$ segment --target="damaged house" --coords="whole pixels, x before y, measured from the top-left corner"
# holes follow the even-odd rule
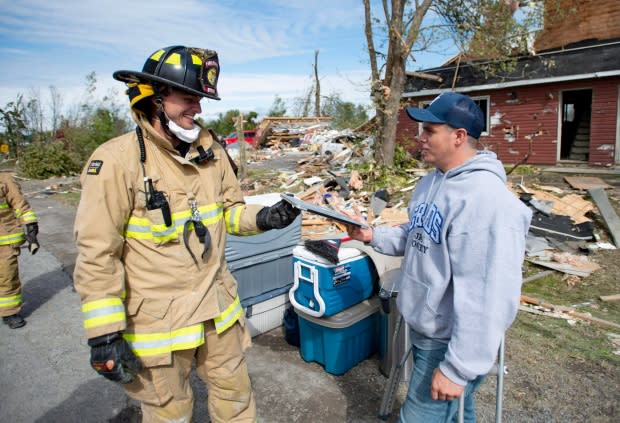
[[[490,75],[483,72],[483,61],[468,61],[457,58],[440,67],[409,73],[403,95],[404,106],[424,107],[437,95],[446,91],[455,91],[469,95],[478,102],[486,117],[486,125],[481,138],[482,144],[496,152],[501,160],[507,164],[526,162],[533,165],[553,165],[567,163],[595,166],[615,166],[620,164],[620,2],[616,0],[584,0],[578,2],[578,11],[555,25],[545,22],[545,27],[533,44],[533,51],[526,55],[512,58],[514,65],[511,70]],[[410,140],[419,133],[419,125],[407,118],[403,108],[399,114],[397,141]]]

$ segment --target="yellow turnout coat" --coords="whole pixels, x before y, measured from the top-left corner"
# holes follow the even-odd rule
[[[104,143],[92,155],[81,176],[82,193],[75,224],[78,253],[74,276],[75,287],[81,298],[84,323],[88,339],[119,330],[145,366],[170,364],[172,351],[194,348],[204,343],[203,322],[212,319],[219,334],[239,320],[243,324],[242,308],[237,293],[237,285],[228,268],[224,258],[226,233],[245,235],[257,233],[256,216],[262,205],[245,205],[241,190],[223,148],[203,129],[185,157],[181,157],[168,140],[158,135],[147,120],[134,112],[134,118],[142,129],[145,148],[145,161],[143,170],[137,134],[133,131]],[[172,225],[166,227],[161,209],[147,210],[144,177],[152,178],[155,189],[163,192],[170,206]],[[192,210],[197,210],[210,235],[211,244],[206,253],[194,230],[193,224],[189,224],[188,243],[198,262],[194,262],[185,244],[183,235],[185,223],[191,218]],[[215,154],[205,164],[192,161],[199,145]]]

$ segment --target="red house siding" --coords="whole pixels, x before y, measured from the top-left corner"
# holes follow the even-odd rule
[[[490,117],[491,125],[488,136],[481,138],[481,143],[497,153],[500,160],[506,163],[514,163],[522,161],[529,153],[528,164],[546,164],[555,163],[557,152],[558,100],[558,93],[546,91],[540,87],[533,86],[510,90],[503,90],[486,93],[490,96]],[[515,94],[515,99],[511,99],[511,93]]]
[[[595,165],[603,165],[614,164],[617,131],[618,101],[618,88],[620,85],[620,78],[616,78],[605,84],[601,81],[597,81],[597,84],[593,84],[593,98],[591,128],[590,155],[589,163]]]
[[[489,109],[490,127],[487,135],[481,136],[480,140],[483,145],[497,153],[499,158],[506,164],[512,164],[522,161],[529,152],[528,164],[539,165],[557,164],[558,144],[561,138],[559,117],[561,96],[562,91],[588,89],[592,89],[592,105],[589,158],[587,162],[591,165],[607,165],[614,164],[616,137],[618,90],[620,83],[620,77],[577,81],[519,87],[490,91],[472,91],[465,94],[475,97],[488,97],[490,105]],[[402,144],[410,143],[417,134],[418,125],[400,110],[396,141]],[[409,100],[408,105],[418,107],[423,102],[429,102],[433,97],[422,97]]]

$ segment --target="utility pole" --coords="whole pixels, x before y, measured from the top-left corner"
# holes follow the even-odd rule
[[[243,118],[243,114],[240,112],[236,120],[235,127],[236,127],[238,144],[239,150],[239,171],[237,176],[240,181],[246,178],[247,174],[246,148],[246,143],[244,139],[244,134],[243,125],[244,121]]]

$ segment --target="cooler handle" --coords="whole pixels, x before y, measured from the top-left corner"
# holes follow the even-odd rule
[[[305,266],[310,272],[310,279],[303,277],[301,273],[302,263],[300,262],[294,262],[294,283],[289,292],[289,298],[292,305],[303,312],[313,317],[322,317],[325,312],[325,303],[319,292],[318,271],[315,267]],[[300,279],[308,280],[313,286],[314,296],[320,306],[318,312],[301,304],[295,299],[294,292],[298,289]]]

